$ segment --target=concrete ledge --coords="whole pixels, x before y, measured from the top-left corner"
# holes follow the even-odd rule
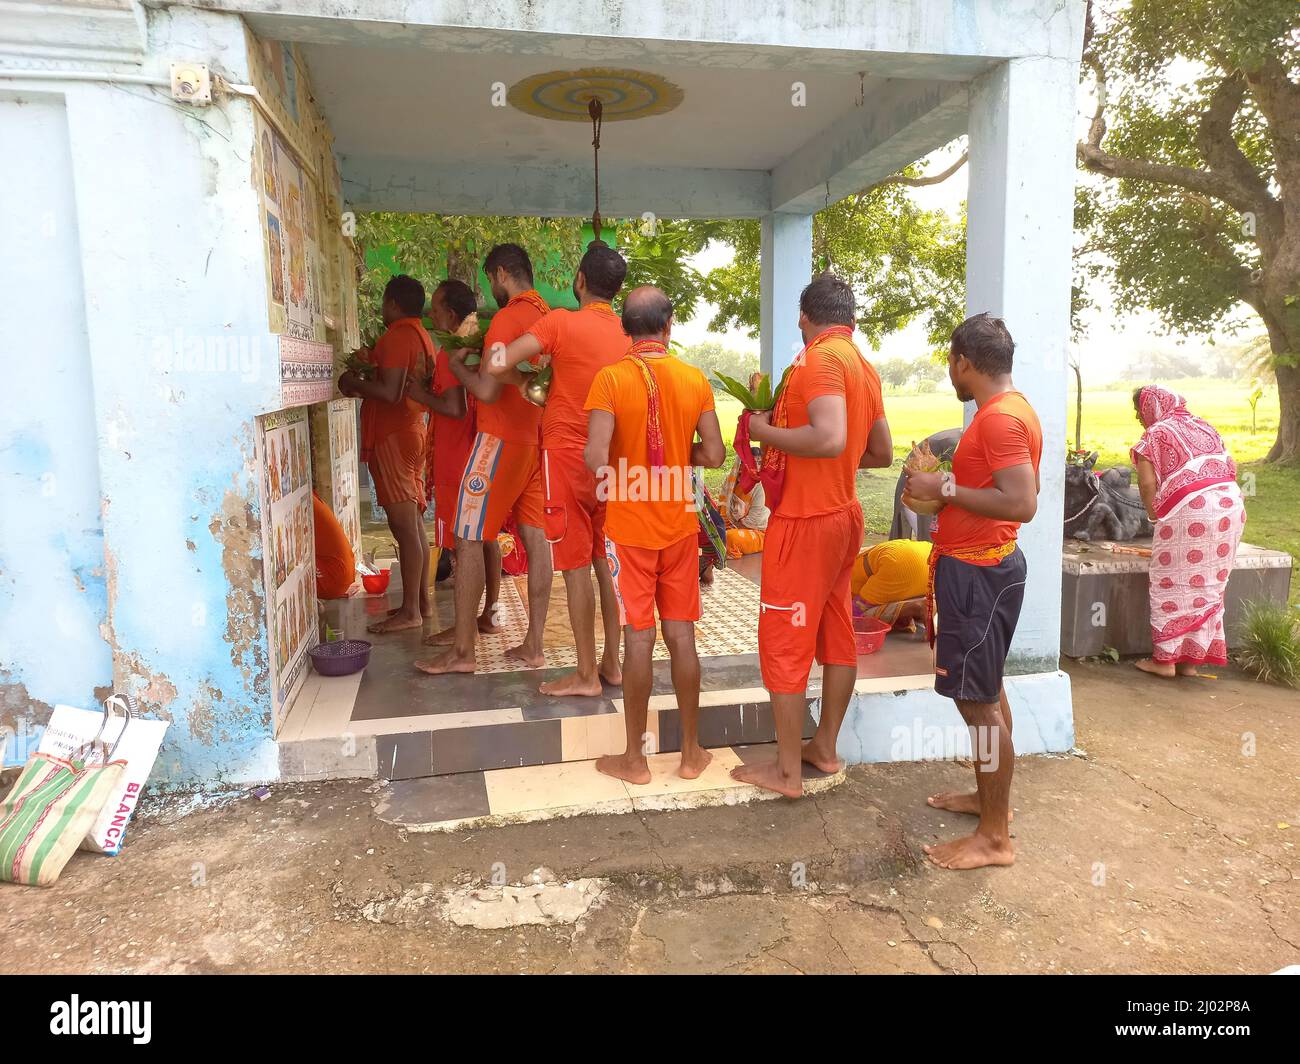
[[[968,731],[952,701],[937,694],[932,688],[914,688],[854,695],[840,734],[836,753],[849,764],[967,758],[972,754]],[[1067,752],[1075,745],[1069,675],[1055,672],[1006,677],[1005,683],[1014,722],[1014,744],[1017,755]],[[812,706],[813,717],[820,718],[820,701]]]

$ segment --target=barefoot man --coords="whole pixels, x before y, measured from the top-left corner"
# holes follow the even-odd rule
[[[1039,420],[1025,397],[1015,389],[1011,377],[1014,344],[1002,320],[981,314],[968,318],[952,333],[948,373],[959,400],[977,403],[977,410],[954,453],[951,473],[915,473],[909,477],[908,494],[917,500],[946,502],[938,517],[931,558],[933,616],[937,615],[938,636],[930,638],[935,649],[936,692],[953,699],[969,729],[976,763],[976,791],[941,793],[928,798],[930,806],[980,817],[974,834],[924,849],[935,864],[952,870],[1012,864],[1015,854],[1008,833],[1009,799],[1014,760],[1011,713],[1002,680],[1005,662],[1021,609],[1026,575],[1026,559],[1016,545],[1017,528],[1036,515],[1042,436]]]
[[[493,581],[500,585],[500,555],[496,548],[497,535],[512,511],[528,556],[529,624],[523,643],[506,653],[534,669],[543,666],[543,635],[552,581],[551,553],[543,532],[543,503],[539,450],[541,409],[526,400],[517,386],[484,372],[485,365],[467,366],[465,351],[457,351],[449,364],[458,383],[476,400],[478,431],[461,472],[454,521],[457,542],[456,621],[447,652],[415,666],[432,674],[475,671],[475,613],[486,582],[494,604]],[[483,266],[499,309],[484,336],[485,353],[518,338],[550,308],[533,287],[532,265],[523,247],[505,243],[490,250]],[[490,571],[484,573],[484,545],[491,543],[495,557]],[[486,631],[481,617],[476,630]]]
[[[826,772],[839,771],[836,740],[856,682],[858,660],[851,612],[851,579],[864,533],[863,515],[854,486],[858,468],[884,468],[892,463],[892,440],[884,412],[879,376],[854,344],[855,300],[849,284],[827,273],[814,279],[801,293],[799,326],[806,345],[796,360],[775,410],[750,416],[750,438],[784,454],[784,479],[778,500],[768,487],[771,511],[762,558],[759,656],[764,682],[772,697],[778,747],[777,760],[733,768],[733,778],[795,798],[802,795],[801,759]],[[823,665],[820,720],[814,737],[801,749],[801,727],[806,709],[807,682],[814,657]]]
[[[375,379],[365,380],[349,371],[340,376],[339,389],[345,396],[362,398],[361,460],[367,463],[374,483],[377,500],[386,513],[388,524],[398,547],[403,596],[400,608],[384,620],[368,626],[368,632],[384,633],[422,627],[424,613],[430,610],[427,587],[430,552],[422,516],[424,507],[425,407],[404,393],[408,379],[424,380],[433,365],[435,348],[421,321],[426,296],[422,284],[407,275],[391,277],[383,293],[382,316],[387,329],[374,348]]]
[[[513,380],[518,363],[549,355],[553,375],[542,417],[542,471],[545,500],[544,527],[555,569],[563,572],[570,619],[578,662],[577,672],[540,685],[544,694],[595,696],[602,694],[602,680],[617,687],[622,681],[619,660],[620,627],[617,601],[605,554],[604,536],[605,502],[597,498],[595,477],[584,461],[588,420],[584,405],[598,371],[620,360],[631,345],[611,304],[626,276],[626,264],[620,255],[601,241],[592,241],[581,260],[573,284],[579,310],[554,309],[533,323],[522,337],[484,356],[490,375]],[[595,593],[590,580],[593,568],[599,585],[605,640],[599,665],[595,654]]]
[[[455,514],[461,481],[475,436],[477,405],[453,373],[448,351],[437,350],[432,392],[420,382],[408,382],[407,393],[431,410],[429,440],[433,448],[432,465],[434,496],[434,542],[441,550],[456,553]],[[474,326],[471,317],[478,306],[472,290],[462,281],[448,278],[437,287],[431,297],[429,315],[438,331],[454,333]],[[494,619],[500,586],[500,550],[494,538],[480,544],[480,569],[486,573],[486,600],[477,621],[479,632],[496,632]],[[424,638],[427,645],[452,642],[455,626]],[[467,609],[476,613],[482,586]],[[458,554],[456,572],[462,568]],[[461,608],[460,598],[456,598],[456,610]]]
[[[607,561],[614,581],[624,636],[623,680],[626,752],[597,759],[598,771],[639,785],[651,781],[644,741],[652,685],[656,606],[671,661],[671,676],[681,717],[680,777],[696,779],[712,758],[698,743],[699,665],[693,628],[700,615],[698,532],[691,475],[692,466],[720,467],[726,455],[710,385],[702,372],[667,353],[673,306],[660,289],[646,285],[627,294],[622,313],[623,328],[633,343],[628,355],[598,373],[585,404],[590,413],[586,460],[608,505],[605,525]]]

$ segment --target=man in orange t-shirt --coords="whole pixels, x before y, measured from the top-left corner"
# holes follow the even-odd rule
[[[974,834],[924,849],[935,864],[952,870],[1011,864],[1016,857],[1007,830],[1014,759],[1011,712],[1003,683],[1003,670],[1021,609],[1027,569],[1024,554],[1016,546],[1018,527],[1036,515],[1043,438],[1039,420],[1026,398],[1013,387],[1012,375],[1014,343],[1003,321],[985,313],[970,317],[952,333],[948,372],[959,400],[977,403],[977,410],[954,453],[951,472],[915,473],[908,477],[907,493],[918,501],[942,502],[931,555],[933,618],[937,617],[937,636],[933,638],[937,692],[953,699],[973,736],[977,788],[974,793],[944,792],[928,798],[930,806],[980,816]]]
[[[429,673],[473,672],[476,666],[474,615],[486,583],[490,603],[495,604],[494,583],[500,585],[500,560],[497,537],[508,517],[514,516],[528,556],[529,627],[523,642],[506,653],[534,669],[543,666],[543,636],[552,579],[550,556],[543,531],[543,501],[539,447],[541,409],[526,400],[516,384],[506,384],[485,371],[485,365],[468,366],[463,348],[450,359],[450,370],[461,387],[477,402],[478,429],[458,479],[454,527],[457,538],[456,625],[449,638],[435,637],[437,642],[451,642],[450,650],[416,666]],[[485,353],[516,339],[550,308],[533,287],[532,263],[523,248],[511,243],[492,248],[483,265],[498,309],[483,340]],[[479,543],[498,553],[485,574]],[[486,630],[480,617],[478,631]]]
[[[435,542],[442,550],[456,551],[458,581],[460,569],[460,558],[454,526],[460,484],[475,438],[477,404],[454,374],[448,352],[440,349],[437,353],[432,392],[417,384],[408,384],[407,394],[417,399],[431,410],[429,438],[433,451],[431,458],[433,482]],[[430,316],[439,331],[452,333],[475,326],[472,318],[477,308],[475,296],[467,284],[457,279],[446,279],[436,288],[430,300]],[[498,631],[494,619],[500,586],[500,549],[493,539],[480,545],[481,565],[487,573],[485,603],[478,621],[479,630],[486,633]],[[428,645],[450,642],[455,630],[454,626],[427,636],[424,641]],[[474,615],[483,590],[481,586],[468,608]]]
[[[345,597],[355,580],[355,557],[353,549],[341,524],[334,512],[312,491],[315,556],[316,586],[318,599],[335,599]]]
[[[622,327],[633,343],[627,356],[598,372],[585,404],[590,416],[585,461],[598,480],[598,492],[607,502],[605,537],[607,561],[614,582],[624,635],[623,682],[626,752],[597,759],[598,771],[639,785],[651,781],[644,742],[653,674],[656,606],[671,661],[671,674],[681,720],[681,759],[678,773],[689,780],[698,777],[712,759],[697,741],[700,670],[693,629],[700,616],[698,525],[692,477],[693,466],[720,467],[726,455],[709,383],[702,372],[667,353],[673,306],[660,289],[646,285],[627,294],[622,314]]]
[[[522,380],[516,366],[525,360],[548,356],[553,375],[542,417],[541,434],[545,533],[551,549],[554,568],[564,573],[566,594],[578,661],[577,672],[541,685],[542,694],[600,696],[603,681],[615,686],[621,683],[618,649],[620,634],[617,601],[604,550],[605,504],[597,497],[595,477],[583,459],[587,438],[586,399],[598,371],[622,358],[631,344],[611,306],[626,276],[626,264],[619,254],[600,241],[592,241],[580,262],[573,285],[580,307],[576,312],[557,308],[535,321],[526,333],[503,348],[492,348],[485,356],[489,373],[505,380]],[[595,596],[590,582],[593,568],[599,585],[605,642],[599,666],[595,655]]]
[[[799,325],[806,346],[795,361],[774,412],[750,416],[750,439],[785,454],[785,475],[779,498],[768,495],[771,510],[762,557],[759,653],[764,683],[771,693],[778,743],[778,759],[733,769],[733,778],[792,797],[802,796],[802,760],[828,773],[840,770],[836,742],[856,682],[858,658],[851,610],[851,580],[865,528],[854,485],[858,468],[885,468],[892,463],[892,440],[884,412],[879,377],[852,341],[856,302],[850,285],[828,273],[815,278],[801,293]],[[800,746],[808,678],[814,658],[823,665],[820,721],[812,741]]]
[[[435,348],[421,321],[426,296],[422,284],[407,275],[397,275],[389,280],[383,295],[382,312],[386,330],[372,351],[377,376],[366,380],[349,371],[341,375],[337,386],[344,396],[362,398],[361,460],[368,464],[377,496],[398,547],[403,596],[401,606],[384,620],[369,626],[368,632],[384,633],[420,627],[431,610],[428,592],[429,546],[422,519],[425,504],[424,475],[426,431],[424,406],[404,394],[409,379],[424,380],[432,370]]]

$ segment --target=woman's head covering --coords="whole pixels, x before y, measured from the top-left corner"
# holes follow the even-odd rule
[[[1140,418],[1144,426],[1149,428],[1154,424],[1171,416],[1189,413],[1184,397],[1157,385],[1147,385],[1140,390],[1137,405]]]

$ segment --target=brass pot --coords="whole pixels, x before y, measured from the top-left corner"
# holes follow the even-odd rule
[[[532,374],[524,387],[523,394],[528,401],[539,407],[545,407],[553,375],[552,369],[549,365]]]

